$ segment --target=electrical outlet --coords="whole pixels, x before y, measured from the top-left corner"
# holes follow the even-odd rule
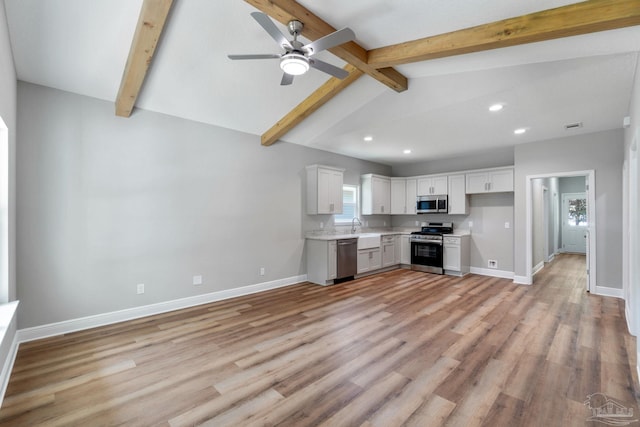
[[[383,226],[386,227],[386,221],[383,221]]]
[[[193,285],[202,285],[203,283],[203,279],[202,275],[196,275],[194,276],[193,277]]]
[[[419,221],[415,221],[415,226],[419,226],[420,222],[419,224]]]
[[[324,227],[324,222],[320,222],[320,229],[323,229]]]
[[[469,228],[472,228],[473,226],[473,221],[469,221],[468,224]]]
[[[265,267],[260,267],[260,275],[263,276],[265,275]]]
[[[510,228],[510,224],[509,222],[505,222],[504,227],[506,228],[504,229],[508,229]]]
[[[488,260],[488,267],[491,268],[496,269],[498,266],[497,260]]]
[[[137,285],[137,294],[144,294],[145,290],[144,287],[146,286],[142,283],[138,284]]]

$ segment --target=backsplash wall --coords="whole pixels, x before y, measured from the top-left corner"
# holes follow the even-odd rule
[[[469,197],[469,215],[450,215],[438,214],[404,215],[392,216],[392,227],[397,228],[419,228],[415,223],[430,222],[453,222],[454,232],[463,230],[471,232],[471,247],[470,259],[471,267],[482,269],[488,269],[488,260],[497,260],[497,270],[512,272],[514,267],[513,250],[513,193],[491,193],[489,194],[474,194]],[[505,227],[508,222],[509,228]]]

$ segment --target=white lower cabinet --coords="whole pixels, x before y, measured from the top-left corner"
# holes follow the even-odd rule
[[[337,277],[337,240],[331,240],[327,241],[323,240],[315,240],[307,239],[307,280],[313,283],[322,285],[333,284],[333,280]]]
[[[401,235],[400,237],[401,241],[400,246],[400,263],[406,265],[411,265],[411,250],[410,235]]]
[[[382,248],[382,266],[383,268],[395,265],[396,264],[395,259],[395,235],[388,235],[386,236],[382,236],[381,246]]]
[[[461,236],[443,236],[443,267],[446,274],[458,276],[462,276],[470,272],[470,258],[469,247],[470,235],[463,235]]]
[[[362,249],[358,250],[357,261],[357,273],[359,274],[379,269],[382,267],[381,253],[381,249],[379,246],[378,248]]]
[[[397,265],[401,264],[401,250],[402,236],[400,235],[396,235],[395,238],[395,264]]]

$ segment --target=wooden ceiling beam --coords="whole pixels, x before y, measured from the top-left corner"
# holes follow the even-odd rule
[[[345,79],[331,78],[312,94],[281,119],[273,126],[261,136],[261,142],[263,146],[268,146],[274,143],[285,134],[331,99],[341,91],[362,76],[363,72],[352,65],[348,64],[343,68],[350,73]]]
[[[115,104],[117,116],[128,117],[130,116],[146,76],[172,4],[174,0],[144,0],[131,46]]]
[[[316,40],[337,30],[294,0],[244,0],[272,18],[285,25],[290,21],[295,19],[301,21],[304,25],[302,35],[312,41]],[[389,87],[398,92],[402,92],[408,88],[408,79],[399,72],[389,67],[374,67],[368,64],[368,51],[353,41],[330,49],[329,51],[340,58]]]
[[[589,0],[583,2],[516,17],[448,33],[374,49],[368,51],[368,65],[378,68],[383,68],[421,61],[506,47],[632,26],[640,24],[640,0]]]

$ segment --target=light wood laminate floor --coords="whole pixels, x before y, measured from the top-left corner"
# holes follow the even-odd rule
[[[574,426],[605,425],[586,420],[593,414],[584,403],[588,395],[600,392],[639,414],[634,338],[627,333],[623,300],[585,293],[584,256],[562,255],[536,275],[534,286],[514,285],[511,280],[473,275],[461,278],[398,270],[328,287],[304,284],[29,343],[21,344],[0,416],[1,426],[69,425],[182,426],[308,426]]]

